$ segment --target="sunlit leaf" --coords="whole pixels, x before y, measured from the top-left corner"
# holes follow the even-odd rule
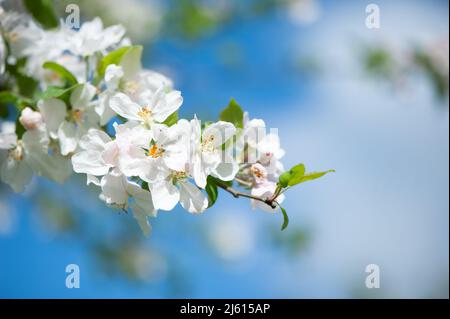
[[[112,64],[124,66],[124,72],[129,75],[137,71],[142,66],[140,65],[142,50],[142,46],[128,46],[119,48],[109,53],[100,60],[97,66],[98,75],[102,78],[104,75],[107,67]]]
[[[243,128],[243,119],[244,113],[242,109],[238,103],[233,99],[229,102],[229,103],[227,107],[221,112],[220,116],[220,120],[232,123],[235,127],[239,128]]]
[[[43,64],[43,68],[49,70],[50,70],[58,74],[62,79],[66,81],[66,83],[70,86],[72,86],[78,83],[78,82],[75,76],[68,70],[63,66],[59,64],[54,62],[48,61]]]
[[[178,122],[178,111],[176,111],[170,115],[169,116],[163,123],[164,124],[170,127]]]

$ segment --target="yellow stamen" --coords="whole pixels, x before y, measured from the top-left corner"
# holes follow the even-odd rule
[[[149,150],[148,152],[148,156],[153,157],[151,158],[156,158],[160,157],[164,154],[164,150],[163,149],[158,147],[157,144],[153,144]]]

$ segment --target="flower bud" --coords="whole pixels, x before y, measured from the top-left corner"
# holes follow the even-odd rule
[[[28,130],[36,129],[37,128],[43,123],[43,119],[41,113],[34,111],[31,108],[27,107],[23,109],[21,115],[19,119],[20,123]]]

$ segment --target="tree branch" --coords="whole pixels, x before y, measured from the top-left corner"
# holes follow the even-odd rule
[[[260,201],[268,205],[272,208],[276,208],[277,207],[276,196],[269,198],[264,198],[252,195],[251,194],[239,191],[224,183],[217,181],[216,185],[221,188],[233,195],[236,198],[243,197],[255,200]]]

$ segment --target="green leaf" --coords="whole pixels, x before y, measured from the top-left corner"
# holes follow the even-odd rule
[[[103,78],[107,67],[112,64],[121,65],[124,69],[125,76],[130,76],[137,72],[141,68],[141,64],[142,46],[131,46],[126,47],[122,47],[111,52],[102,58],[97,65],[97,69],[99,77]]]
[[[282,206],[277,203],[279,207],[280,208],[283,215],[283,223],[281,227],[281,229],[282,231],[287,228],[287,227],[289,223],[289,218],[286,211]]]
[[[336,171],[334,170],[326,170],[328,171],[320,172],[313,172],[305,174],[299,183],[303,183],[309,181],[317,179],[329,173],[334,172]]]
[[[58,22],[57,18],[53,9],[52,1],[48,0],[24,0],[23,2],[26,8],[36,21],[38,21],[43,27],[48,29],[50,28],[54,28],[58,26]]]
[[[162,123],[170,127],[178,122],[178,111],[175,111],[175,112],[168,116],[168,118]]]
[[[11,105],[16,105],[18,101],[18,97],[13,93],[8,91],[2,91],[4,92],[0,92],[0,118],[4,118],[8,117],[9,114],[8,105],[13,104]]]
[[[288,186],[292,186],[297,184],[301,182],[301,181],[304,176],[305,172],[305,168],[304,164],[299,164],[290,169],[290,174],[291,176],[289,182],[288,181]]]
[[[17,119],[15,125],[15,132],[17,136],[18,139],[21,139],[26,130],[23,126],[19,120],[20,119]]]
[[[298,164],[287,171],[280,175],[278,183],[280,187],[284,188],[292,186],[312,180],[319,178],[331,172],[335,172],[334,170],[330,170],[322,172],[317,172],[305,173],[305,168],[304,164]]]
[[[11,92],[7,91],[4,91],[0,92],[0,107],[2,107],[8,104],[15,104],[19,98],[17,95]]]
[[[120,61],[125,53],[131,48],[129,47],[122,47],[120,48],[115,50],[111,52],[102,58],[99,62],[97,66],[97,69],[100,77],[103,77],[105,73],[106,68],[111,64],[114,64],[119,65]]]
[[[288,186],[289,181],[291,177],[291,175],[289,171],[286,171],[279,176],[279,180],[278,184],[282,187],[284,188]]]
[[[15,75],[16,81],[20,95],[30,98],[32,98],[37,88],[38,84],[38,82],[33,78],[23,74],[19,72],[18,71]]]
[[[304,164],[298,164],[293,167],[288,171],[287,171],[280,175],[278,184],[282,187],[284,188],[286,187],[295,185],[303,177],[305,172],[305,168]]]
[[[78,83],[78,82],[75,76],[68,70],[63,66],[59,64],[54,62],[48,61],[43,64],[43,68],[49,70],[50,70],[58,74],[62,79],[66,81],[66,83],[70,86],[72,86]]]
[[[77,84],[67,88],[62,88],[54,86],[48,86],[46,90],[42,92],[41,92],[36,96],[36,100],[44,99],[57,98],[63,100],[68,106],[70,109],[70,95],[73,91],[74,89],[83,84]]]
[[[29,99],[22,97],[19,96],[12,92],[8,91],[4,91],[0,92],[0,117],[6,117],[7,115],[8,108],[6,107],[9,105],[14,105],[17,109],[20,112],[25,106],[29,106],[33,104],[33,103],[34,102]]]
[[[207,180],[207,184],[205,188],[206,193],[207,192],[209,200],[209,204],[208,207],[211,207],[216,202],[218,195],[218,189],[215,178],[211,176],[208,176]]]
[[[244,113],[242,109],[238,103],[233,99],[231,99],[231,100],[226,108],[221,112],[220,116],[220,120],[232,123],[233,124],[238,128],[243,128],[243,119]]]
[[[137,45],[129,48],[123,55],[121,59],[119,64],[123,69],[125,78],[129,78],[133,76],[142,69],[141,60],[142,55],[143,47],[139,45]]]

